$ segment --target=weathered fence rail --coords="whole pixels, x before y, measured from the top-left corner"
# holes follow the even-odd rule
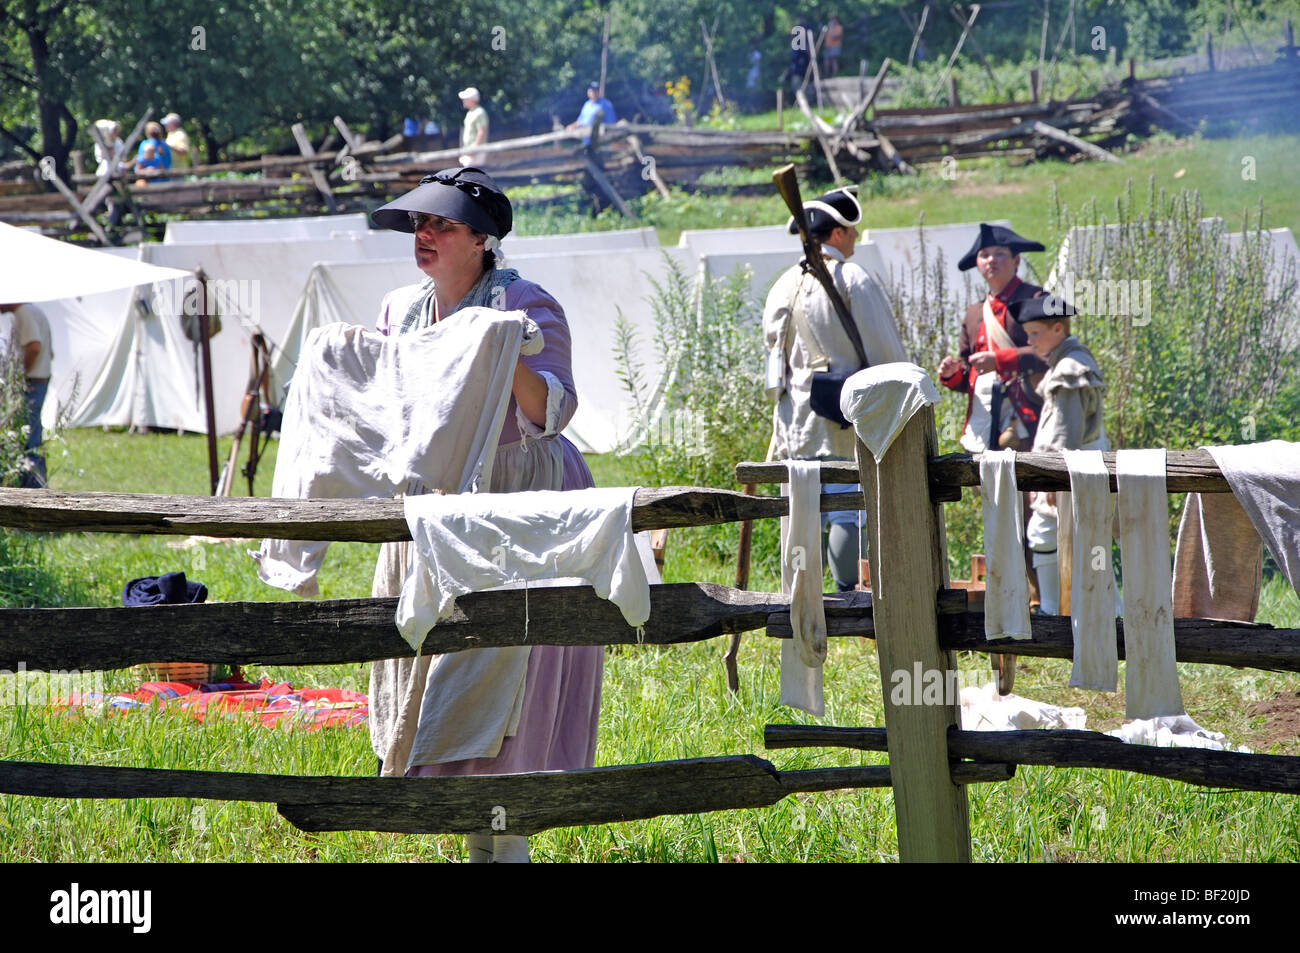
[[[864,491],[821,495],[821,510],[864,508],[868,515],[874,593],[823,595],[829,635],[875,637],[881,664],[886,729],[768,725],[767,747],[834,746],[889,752],[889,765],[781,771],[764,759],[745,755],[593,768],[585,771],[436,779],[322,778],[0,761],[0,793],[52,797],[190,797],[274,802],[283,816],[306,831],[359,829],[421,833],[493,833],[503,809],[511,833],[526,834],[557,827],[769,805],[792,793],[868,787],[893,788],[902,859],[970,859],[965,784],[1007,780],[1018,763],[1125,770],[1222,788],[1300,793],[1300,758],[1133,746],[1094,732],[970,732],[958,730],[955,705],[895,705],[883,673],[913,668],[953,672],[955,650],[1070,658],[1073,649],[1068,617],[1034,617],[1031,639],[986,641],[981,613],[967,610],[965,592],[948,588],[941,502],[979,483],[978,456],[936,456],[932,414],[923,412],[908,424],[881,465],[859,446],[857,463],[823,464],[823,482],[862,482]],[[0,667],[54,670],[119,668],[159,658],[282,665],[358,662],[409,654],[393,623],[396,599],[352,599],[323,602],[213,603],[193,606],[0,610]],[[778,639],[792,637],[789,599],[703,582],[652,586],[652,612],[641,637],[590,586],[496,591],[463,596],[454,617],[430,631],[423,652],[522,644],[682,644],[753,630]],[[400,501],[223,499],[0,489],[0,525],[32,530],[381,541],[409,539]],[[1177,619],[1174,634],[1178,660],[1300,672],[1300,631],[1204,619]],[[639,489],[633,509],[634,529],[696,526],[785,515],[787,499],[689,487]],[[1228,486],[1204,451],[1169,452],[1169,489],[1223,492]],[[1016,469],[1022,488],[1065,489],[1069,481],[1060,454],[1021,454]],[[784,465],[744,463],[736,473],[746,483],[784,481]],[[1121,619],[1117,651],[1125,657]]]

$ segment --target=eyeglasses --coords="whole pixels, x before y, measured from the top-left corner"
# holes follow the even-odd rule
[[[425,213],[409,212],[409,216],[414,231],[418,232],[427,227],[438,233],[444,233],[452,231],[460,227],[467,227],[461,222],[435,215]]]

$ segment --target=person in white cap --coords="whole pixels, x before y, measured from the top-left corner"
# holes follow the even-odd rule
[[[181,117],[173,111],[163,118],[162,123],[167,132],[166,143],[172,154],[172,168],[189,168],[193,163],[190,141],[187,134],[181,126]]]
[[[471,86],[459,92],[458,96],[467,112],[464,121],[460,146],[467,151],[459,157],[460,164],[464,166],[477,165],[480,157],[467,150],[484,144],[488,141],[489,119],[487,113],[480,103],[480,93],[476,87]]]
[[[853,429],[814,410],[813,375],[819,372],[853,372],[860,369],[856,351],[823,286],[798,263],[777,278],[767,298],[762,324],[769,353],[766,394],[776,402],[773,418],[772,460],[854,460],[856,438]],[[861,267],[847,260],[854,254],[862,212],[854,185],[830,192],[804,204],[810,237],[820,243],[831,278],[852,315],[870,366],[909,360],[898,333],[889,301],[879,283]],[[858,582],[858,560],[862,552],[859,514],[850,511],[823,514],[823,527],[832,575],[840,592],[851,590]],[[823,484],[823,492],[846,492],[857,489],[856,485]],[[798,232],[792,217],[788,227],[792,235]]]

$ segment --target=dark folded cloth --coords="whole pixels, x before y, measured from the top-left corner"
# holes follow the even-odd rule
[[[174,572],[161,575],[137,578],[127,583],[122,594],[122,604],[127,607],[161,604],[178,604],[201,603],[205,601],[208,594],[206,586],[200,583],[187,581],[184,572]]]

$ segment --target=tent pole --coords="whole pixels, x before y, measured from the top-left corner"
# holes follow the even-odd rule
[[[206,278],[204,271],[200,268],[196,273],[201,295],[201,308],[199,313],[205,411],[206,415],[210,486],[210,495],[216,495],[219,478],[218,473],[217,442],[212,377],[212,368],[210,344],[210,327]]]

